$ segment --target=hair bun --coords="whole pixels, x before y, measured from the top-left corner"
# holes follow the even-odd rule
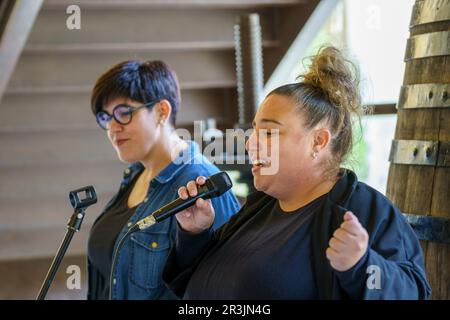
[[[298,77],[303,83],[321,88],[329,100],[334,106],[344,108],[353,113],[362,114],[361,101],[358,87],[359,83],[358,71],[355,65],[350,61],[344,58],[343,54],[336,48],[332,46],[322,47],[315,56],[312,57],[311,64],[307,73]]]

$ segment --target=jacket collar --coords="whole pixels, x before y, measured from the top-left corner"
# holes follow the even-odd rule
[[[164,184],[170,182],[177,174],[177,173],[187,165],[195,162],[195,160],[200,156],[199,147],[197,143],[193,141],[187,141],[188,147],[180,153],[178,157],[175,159],[155,176],[153,180],[160,184]],[[140,173],[144,170],[144,166],[139,162],[135,162],[125,169],[123,174],[123,178],[122,185],[127,184],[134,179],[135,176]]]
[[[329,193],[326,201],[322,210],[314,215],[312,230],[312,238],[313,260],[315,279],[320,299],[340,299],[344,297],[344,293],[340,290],[333,271],[326,256],[326,251],[328,247],[330,238],[334,232],[340,225],[343,221],[343,217],[346,211],[345,204],[355,190],[357,183],[357,178],[355,173],[347,169],[342,169],[340,173],[341,177]]]
[[[193,163],[196,158],[200,155],[199,148],[198,144],[193,141],[187,141],[188,147],[181,152],[180,152],[179,156],[175,159],[157,175],[154,179],[158,182],[162,184],[166,183],[172,180],[177,174],[177,173],[187,165]]]
[[[345,203],[349,199],[351,195],[354,191],[358,182],[356,174],[352,171],[348,169],[341,169],[340,174],[340,178],[335,185],[330,191],[328,196],[328,200],[335,204],[341,205]]]

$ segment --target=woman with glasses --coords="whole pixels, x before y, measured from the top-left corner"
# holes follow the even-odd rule
[[[126,61],[114,66],[98,79],[92,92],[91,101],[91,108],[101,129],[105,131],[120,160],[130,164],[124,173],[118,192],[108,203],[93,225],[88,242],[88,299],[174,299],[175,297],[162,283],[161,272],[170,248],[173,244],[177,221],[172,217],[154,225],[147,229],[133,234],[119,250],[116,266],[111,273],[113,251],[130,226],[178,197],[177,189],[199,175],[210,176],[219,170],[200,154],[198,145],[191,141],[184,141],[175,132],[176,117],[180,104],[180,94],[178,81],[175,72],[162,61],[150,61],[143,63],[136,61]],[[220,197],[212,199],[212,204],[219,213],[213,228],[218,228],[233,214],[239,210],[240,205],[230,190]]]

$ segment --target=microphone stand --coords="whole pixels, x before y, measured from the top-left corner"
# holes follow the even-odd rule
[[[70,203],[75,210],[67,223],[67,230],[64,238],[61,243],[56,255],[51,265],[37,297],[36,300],[44,300],[57,272],[65,254],[74,234],[80,230],[81,224],[85,215],[85,209],[89,206],[97,202],[97,198],[95,190],[91,185],[83,188],[72,191],[69,194]],[[83,192],[85,193],[86,198],[80,200],[79,194]]]

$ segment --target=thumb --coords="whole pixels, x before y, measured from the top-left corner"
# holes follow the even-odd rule
[[[204,198],[198,198],[196,202],[196,206],[200,209],[204,209],[208,208],[209,204],[209,202],[208,201],[203,199]]]
[[[344,215],[344,221],[346,221],[357,220],[356,216],[350,211],[347,211]]]

